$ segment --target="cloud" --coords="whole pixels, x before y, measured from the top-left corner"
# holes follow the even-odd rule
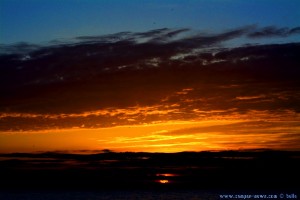
[[[215,121],[200,121],[187,128],[181,128],[173,126],[171,130],[162,129],[161,131],[156,131],[151,134],[143,133],[143,136],[125,136],[113,137],[106,141],[102,140],[98,142],[103,142],[106,144],[114,144],[118,146],[117,149],[135,149],[144,148],[148,149],[155,148],[174,147],[174,151],[178,151],[183,145],[187,149],[228,149],[255,148],[294,149],[300,146],[295,144],[294,140],[299,141],[300,137],[298,133],[300,128],[299,122],[281,121],[282,122],[275,121],[271,122],[269,121],[231,120]],[[291,143],[293,147],[289,146]]]
[[[191,30],[186,28],[178,29],[160,28],[162,29],[157,29],[144,32],[121,32],[113,34],[106,35],[100,36],[79,36],[74,39],[78,42],[87,43],[97,42],[110,43],[125,41],[133,41],[138,42],[143,41],[148,43],[159,42],[167,42],[182,33],[190,31]]]
[[[25,42],[18,42],[20,43],[12,44],[13,45],[0,44],[0,55],[15,54],[22,54],[27,53],[38,50],[42,47],[40,45],[32,44]]]
[[[300,27],[297,27],[293,28],[289,30],[289,34],[300,34]]]
[[[285,27],[284,28],[280,28],[273,26],[267,26],[269,27],[259,28],[251,32],[246,35],[250,38],[255,38],[272,37],[287,37],[294,34],[300,34],[300,27],[289,28]]]
[[[163,135],[176,135],[174,136],[181,135],[199,134],[216,133],[220,133],[228,135],[234,135],[239,134],[246,135],[253,134],[257,135],[261,134],[265,135],[270,134],[276,134],[289,132],[292,133],[296,133],[300,129],[300,125],[298,122],[282,121],[272,121],[274,122],[266,121],[256,121],[254,120],[248,121],[245,119],[241,122],[236,122],[230,123],[230,120],[226,124],[207,126],[195,127],[191,128],[175,130],[176,131],[169,131]]]
[[[79,36],[74,38],[75,40],[74,42],[81,44],[87,44],[100,43],[105,44],[112,43],[120,41],[129,41],[134,39],[135,37],[134,33],[130,32],[120,32],[112,34],[97,36]]]
[[[289,28],[258,28],[254,26],[246,26],[213,34],[196,33],[187,28],[173,29],[164,28],[152,30],[145,32],[123,32],[101,36],[81,36],[68,43],[45,46],[37,46],[23,43],[16,45],[1,47],[15,49],[13,54],[4,54],[0,56],[0,91],[1,95],[0,110],[0,130],[20,130],[79,127],[83,125],[90,128],[173,120],[186,120],[236,117],[255,110],[259,112],[266,112],[271,116],[275,113],[288,110],[297,114],[300,110],[299,80],[299,43],[273,45],[251,45],[234,48],[219,48],[222,43],[229,40],[246,36],[252,33],[259,32],[273,33],[279,30],[284,33],[295,34],[299,32],[299,27]]]
[[[134,34],[137,36],[146,38],[147,37],[156,37],[160,35],[164,34],[169,31],[171,30],[167,28],[162,28],[160,29],[151,30],[146,32],[141,32]]]
[[[162,34],[156,35],[158,36],[154,35],[154,37],[148,42],[167,42],[176,36],[177,36],[181,33],[187,32],[191,29],[183,28],[185,29],[173,30],[172,30],[168,32],[166,32]]]
[[[266,97],[266,96],[262,94],[263,95],[253,96],[239,96],[235,98],[238,100],[253,100],[256,99],[254,100],[261,99],[262,99]]]

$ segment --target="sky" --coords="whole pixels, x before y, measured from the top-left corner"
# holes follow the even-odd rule
[[[156,0],[134,0],[128,1],[116,0],[34,0],[0,0],[0,43],[5,44],[10,44],[19,42],[38,43],[43,43],[58,39],[69,39],[80,36],[88,36],[108,34],[125,31],[131,31],[138,32],[161,28],[190,28],[196,31],[209,32],[219,32],[225,29],[230,29],[247,25],[294,27],[299,25],[300,17],[299,10],[300,2],[296,0],[251,0],[247,1],[237,0],[167,0],[162,1]]]
[[[0,0],[0,91],[1,95],[0,108],[0,152],[21,152],[97,150],[163,152],[257,149],[300,150],[300,84],[299,80],[300,24],[300,1],[275,0],[245,1],[223,0],[167,1],[76,1]]]

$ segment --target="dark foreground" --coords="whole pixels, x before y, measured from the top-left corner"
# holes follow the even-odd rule
[[[24,154],[2,154],[0,158],[1,194],[0,199],[103,199],[221,199],[220,195],[232,194],[237,195],[254,195],[259,194],[271,195],[292,195],[293,198],[298,197],[300,174],[300,152],[260,151],[242,152],[234,151],[224,152],[186,152],[169,154],[165,153],[106,153],[83,155],[76,154],[56,153]]]

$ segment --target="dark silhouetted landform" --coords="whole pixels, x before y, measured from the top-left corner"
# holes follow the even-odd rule
[[[281,189],[299,189],[300,151],[293,151],[252,150],[250,151],[195,152],[165,153],[135,153],[129,152],[119,153],[107,151],[106,153],[86,154],[79,154],[52,152],[38,153],[23,153],[1,154],[0,157],[1,188],[10,189],[64,189],[76,189],[85,190],[94,189],[98,190],[107,189],[195,189],[203,190],[208,189],[235,189],[233,190],[266,189],[272,190]]]

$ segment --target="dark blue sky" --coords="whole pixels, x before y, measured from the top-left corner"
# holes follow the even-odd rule
[[[56,39],[70,39],[77,36],[100,35],[114,33],[124,31],[145,31],[160,28],[190,28],[194,30],[212,33],[221,31],[227,29],[250,25],[285,27],[295,27],[299,26],[300,18],[300,0],[249,0],[245,1],[241,0],[196,0],[132,0],[128,1],[122,0],[0,0],[0,43],[5,44],[10,44],[18,42],[30,42],[35,43],[46,42]]]

